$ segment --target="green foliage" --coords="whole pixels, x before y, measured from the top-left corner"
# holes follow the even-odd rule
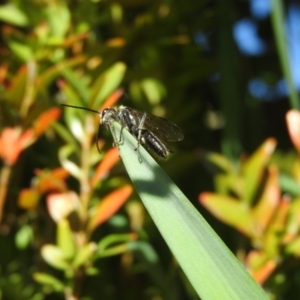
[[[287,134],[275,126],[280,118],[273,117],[273,111],[264,114],[264,105],[245,89],[252,78],[259,78],[270,85],[281,78],[281,67],[287,79],[291,106],[297,108],[297,94],[292,82],[285,40],[283,7],[274,0],[271,18],[276,42],[271,48],[278,50],[281,66],[277,65],[272,53],[252,59],[239,54],[232,35],[234,23],[246,13],[244,8],[234,3],[199,1],[98,1],[10,0],[0,6],[1,35],[0,58],[0,273],[0,294],[3,299],[99,299],[164,299],[209,299],[238,299],[246,293],[257,300],[266,296],[236,260],[196,210],[200,205],[194,201],[196,209],[141,147],[142,163],[137,159],[136,140],[124,133],[125,141],[120,147],[120,155],[137,192],[135,194],[119,156],[118,147],[112,148],[111,133],[103,130],[98,137],[99,116],[82,110],[63,108],[59,104],[77,105],[100,111],[106,107],[122,104],[172,120],[183,129],[186,137],[166,162],[159,162],[178,184],[192,202],[200,192],[201,203],[218,219],[236,229],[238,233],[219,230],[224,241],[237,240],[239,245],[229,246],[257,282],[275,298],[291,299],[290,294],[297,294],[299,271],[290,263],[299,260],[299,221],[300,143],[299,138],[300,118],[296,110],[286,115],[290,137],[297,153],[291,147]],[[204,149],[212,150],[204,163],[211,172],[215,166],[222,171],[209,176],[199,163]],[[274,39],[263,21],[260,25],[269,44]],[[279,146],[290,151],[274,153],[275,141],[270,134],[274,134]],[[248,158],[240,154],[254,150],[265,139],[265,143]],[[265,119],[272,130],[264,135]],[[213,179],[215,192],[208,192]],[[211,220],[212,226],[217,228],[221,225]]]
[[[221,173],[215,177],[215,181],[217,193],[201,193],[199,199],[206,208],[219,219],[231,226],[249,238],[252,249],[248,251],[246,246],[239,250],[245,254],[243,259],[253,277],[262,284],[276,285],[276,271],[281,268],[288,256],[298,259],[299,255],[298,247],[300,224],[297,216],[299,206],[298,191],[299,187],[296,181],[300,174],[298,169],[299,157],[293,159],[291,167],[294,172],[286,174],[282,171],[281,182],[279,178],[279,171],[275,164],[281,165],[274,157],[273,165],[268,163],[275,148],[275,143],[274,139],[269,139],[246,160],[241,159],[237,166],[233,166],[226,158],[217,154],[208,155],[209,160],[220,167]],[[281,191],[281,187],[296,196],[291,203],[288,196]],[[280,272],[283,282],[288,281],[286,273]],[[299,143],[299,137],[296,142]]]

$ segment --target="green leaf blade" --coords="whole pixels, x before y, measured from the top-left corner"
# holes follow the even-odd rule
[[[139,154],[134,150],[137,145],[137,141],[125,130],[123,130],[124,142],[119,146],[121,157],[129,175],[135,187],[148,211],[162,235],[201,299],[267,299],[266,295],[260,287],[252,278],[220,239],[214,232],[209,225],[183,194],[159,166],[153,158],[141,146],[139,149]],[[114,123],[114,135],[118,138],[120,131],[120,125]],[[142,162],[138,158],[140,153]]]

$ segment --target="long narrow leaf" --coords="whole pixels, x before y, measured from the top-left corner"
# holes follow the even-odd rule
[[[289,55],[287,47],[287,42],[286,35],[284,29],[285,29],[284,18],[284,10],[282,0],[272,0],[272,10],[271,17],[274,34],[275,39],[278,53],[283,73],[286,81],[287,87],[289,94],[289,98],[291,107],[295,109],[299,109],[299,98],[296,90],[294,84],[290,66]]]
[[[220,299],[224,300],[243,299],[267,299],[266,295],[258,284],[252,278],[190,202],[159,166],[143,147],[139,147],[139,154],[135,150],[137,142],[124,128],[123,133],[123,143],[119,147],[122,160],[132,181],[144,204],[166,242],[201,299]],[[118,139],[120,132],[120,125],[114,122],[114,136]]]

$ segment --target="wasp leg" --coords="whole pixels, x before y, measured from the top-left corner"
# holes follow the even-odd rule
[[[143,129],[144,131],[143,126],[144,125],[147,114],[145,113],[144,113],[140,122],[137,129],[138,132],[137,137],[137,141],[138,141],[136,149],[135,147],[135,152],[138,148],[139,149],[140,142],[141,140],[141,134]]]
[[[145,113],[144,113],[137,129],[138,133],[138,141],[140,141],[141,137],[141,133],[144,128],[143,129],[143,125],[144,125],[147,114]]]
[[[123,138],[123,132],[124,126],[122,126],[120,132],[120,134],[118,144],[122,144],[124,139]]]
[[[138,139],[137,147],[133,150],[137,151],[138,155],[138,159],[141,164],[143,160],[142,161],[142,156],[141,155],[139,145],[140,147],[140,142]]]

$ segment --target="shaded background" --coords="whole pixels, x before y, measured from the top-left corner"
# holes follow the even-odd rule
[[[285,114],[291,107],[274,36],[274,28],[271,21],[271,1],[264,0],[240,1],[160,1],[135,0],[113,1],[1,1],[0,12],[1,43],[0,50],[0,126],[2,133],[5,128],[20,126],[23,132],[34,125],[42,113],[63,103],[88,107],[99,110],[109,95],[95,101],[82,97],[88,90],[91,94],[104,86],[104,73],[117,62],[122,62],[127,72],[109,78],[114,91],[120,86],[124,89],[117,103],[164,117],[176,123],[185,134],[185,140],[173,146],[176,153],[160,164],[201,212],[235,254],[242,238],[234,229],[218,221],[200,205],[198,198],[201,191],[214,191],[214,177],[218,169],[205,159],[207,152],[220,152],[235,164],[242,154],[252,153],[268,137],[276,137],[279,153],[293,153],[285,122]],[[45,202],[49,194],[39,192],[37,204],[20,206],[21,191],[34,186],[37,170],[52,170],[62,165],[58,152],[71,138],[64,139],[61,127],[47,125],[29,146],[21,149],[17,160],[7,163],[2,152],[2,176],[7,165],[11,168],[11,177],[5,189],[5,202],[1,231],[1,275],[0,284],[3,299],[62,299],[68,297],[32,280],[32,272],[41,271],[55,275],[67,285],[68,280],[60,272],[47,266],[40,255],[40,246],[54,241],[56,224],[49,215],[49,208]],[[101,271],[97,275],[80,280],[80,298],[89,299],[198,299],[150,219],[146,217],[139,228],[140,242],[139,250],[99,260],[94,265]],[[291,72],[296,89],[300,88],[300,5],[298,1],[284,1],[285,21],[280,25],[286,33]],[[130,208],[122,208],[113,218],[95,231],[91,239],[96,241],[112,233],[126,233],[134,231],[132,217],[128,217]],[[107,181],[93,191],[102,198],[108,191],[129,181],[120,162],[102,178]],[[268,287],[280,299],[293,299],[292,294],[299,292],[299,272],[292,268],[289,284],[280,285],[273,279]],[[73,134],[71,117],[60,114],[51,118]],[[63,179],[66,189],[80,192],[78,180],[73,176]],[[108,131],[102,130],[100,138],[105,151],[111,148],[112,140]],[[133,194],[127,203],[138,203],[138,196]],[[156,260],[154,266],[150,264],[152,254]],[[89,134],[94,137],[97,126],[94,122],[95,130]],[[78,113],[82,119],[87,112]]]

